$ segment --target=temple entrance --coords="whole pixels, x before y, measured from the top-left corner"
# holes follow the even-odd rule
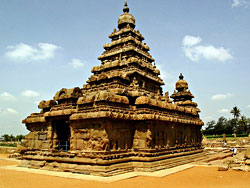
[[[61,151],[68,151],[70,148],[70,131],[69,122],[66,120],[57,120],[55,123],[55,130],[57,135],[58,145],[58,150]]]
[[[119,141],[119,145],[120,149],[128,149],[128,142],[129,130],[127,129],[120,129]]]
[[[135,97],[127,96],[129,100],[129,104],[131,105],[135,105],[135,102],[137,97]]]

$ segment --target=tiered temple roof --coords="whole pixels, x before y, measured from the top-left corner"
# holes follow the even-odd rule
[[[144,38],[140,32],[135,30],[135,18],[129,13],[129,9],[126,2],[122,13],[118,20],[118,30],[115,29],[108,37],[112,39],[112,44],[104,44],[104,53],[98,58],[101,62],[101,65],[92,68],[93,75],[87,80],[87,84],[83,85],[82,89],[77,87],[72,89],[62,89],[56,93],[54,100],[42,101],[39,106],[42,110],[40,114],[33,114],[24,120],[23,123],[38,120],[45,121],[43,116],[48,117],[62,115],[66,116],[69,115],[71,120],[82,119],[89,119],[93,111],[93,117],[111,117],[110,110],[113,114],[130,114],[121,118],[122,119],[140,120],[143,119],[152,119],[156,118],[167,121],[179,121],[185,123],[192,123],[202,125],[204,124],[199,118],[197,104],[192,101],[193,96],[188,89],[188,85],[181,73],[180,79],[176,84],[176,89],[171,97],[174,99],[174,103],[169,99],[168,92],[163,97],[162,86],[164,84],[163,80],[159,77],[160,72],[153,63],[155,61],[149,53],[149,47],[143,42]],[[110,104],[112,109],[108,109],[107,105],[104,110],[97,106],[104,102]],[[114,108],[122,105],[123,109]],[[150,109],[156,110],[153,113]],[[158,117],[153,114],[160,114]],[[185,117],[180,114],[185,113]]]
[[[116,84],[119,83],[120,87],[128,91],[132,91],[139,90],[144,95],[162,95],[162,90],[160,86],[164,84],[163,80],[159,77],[160,71],[154,66],[151,64],[155,61],[149,53],[149,48],[144,42],[143,44],[144,37],[140,34],[139,30],[135,31],[135,18],[129,13],[129,9],[126,2],[123,11],[124,13],[119,17],[118,22],[118,30],[114,29],[114,30],[109,36],[113,42],[110,44],[104,44],[104,48],[105,50],[102,55],[98,59],[102,62],[100,66],[97,66],[92,69],[93,74],[87,82],[88,84],[84,86],[84,90],[91,90],[96,91],[98,87],[108,82],[110,87],[117,88]]]
[[[186,107],[195,108],[199,111],[199,110],[200,109],[196,108],[198,104],[194,102],[192,102],[192,100],[194,97],[188,88],[188,84],[184,79],[183,81],[184,75],[183,77],[182,72],[179,77],[179,79],[176,83],[176,90],[174,90],[174,93],[170,97],[174,99],[174,103],[178,105],[178,106],[182,106]],[[176,91],[177,89],[177,93]]]

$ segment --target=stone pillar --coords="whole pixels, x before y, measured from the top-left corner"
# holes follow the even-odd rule
[[[234,139],[236,142],[237,137],[236,133],[234,133]]]
[[[164,139],[163,137],[164,141],[164,147],[166,148],[168,144],[167,142],[168,140],[168,125],[166,124],[164,124]]]
[[[195,142],[194,138],[195,136],[195,130],[193,126],[191,125],[190,124],[191,136],[191,146],[194,146]]]
[[[51,135],[52,141],[52,149],[57,149],[58,145],[57,144],[57,134],[55,128],[55,124],[53,122],[49,122],[52,128],[52,132],[51,130],[52,136]]]
[[[226,134],[224,132],[223,137],[223,143],[224,143],[228,142],[226,140]]]
[[[171,126],[170,137],[170,141],[171,139],[170,144],[171,147],[175,146],[176,140],[175,134],[176,130],[176,125],[175,127],[174,123],[171,123],[170,128]]]
[[[162,148],[164,147],[164,138],[165,136],[164,129],[163,125],[160,124],[159,129],[159,147]]]
[[[202,141],[202,137],[201,126],[199,126],[199,142],[201,146]]]
[[[70,150],[76,150],[77,148],[77,134],[76,134],[72,125],[71,123],[70,128],[71,135],[70,138]]]
[[[157,125],[155,128],[155,144],[156,148],[159,148],[159,128]]]
[[[53,133],[52,122],[48,122],[47,133],[48,148],[48,149],[52,149],[53,147]]]
[[[150,129],[148,127],[146,139],[147,139],[147,148],[150,149],[152,148],[152,133]]]

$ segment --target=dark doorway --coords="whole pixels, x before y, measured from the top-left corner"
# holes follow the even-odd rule
[[[58,150],[63,151],[68,151],[70,148],[70,141],[69,143],[70,135],[70,131],[69,122],[66,120],[57,120],[55,123],[55,128],[57,136],[58,144]]]
[[[133,106],[134,104],[135,106],[135,102],[137,97],[135,97],[127,96],[129,100],[129,104]]]

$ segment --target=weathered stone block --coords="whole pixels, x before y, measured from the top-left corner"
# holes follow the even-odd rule
[[[246,165],[250,165],[250,159],[247,159],[245,162]]]
[[[24,167],[28,168],[32,165],[30,165],[30,161],[26,160],[22,160],[18,165],[18,167]]]
[[[229,168],[229,166],[225,164],[222,165],[221,164],[218,168],[218,171],[227,171]]]
[[[245,171],[245,170],[244,166],[240,166],[238,167],[233,167],[232,170],[239,171]]]
[[[247,149],[244,156],[246,159],[250,159],[250,147],[248,148]]]

